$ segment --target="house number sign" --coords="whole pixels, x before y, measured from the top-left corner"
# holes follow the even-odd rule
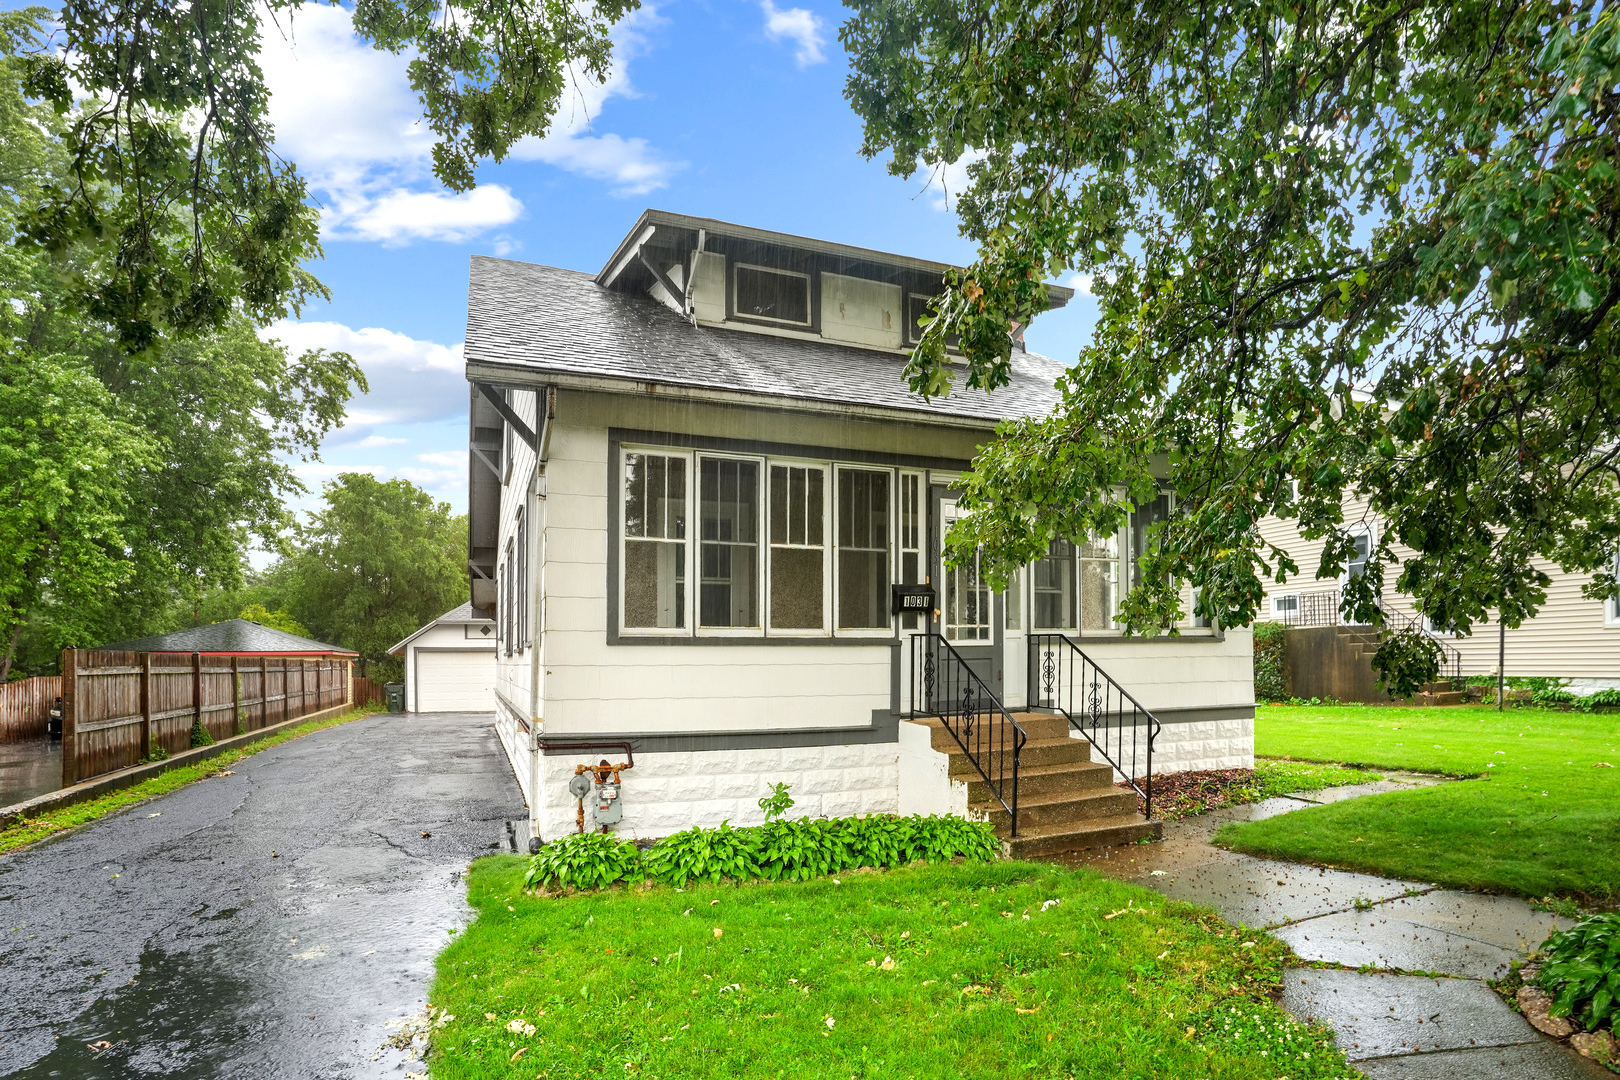
[[[895,584],[891,586],[892,592],[891,614],[899,614],[905,612],[918,612],[931,613],[935,607],[935,590],[931,584]]]

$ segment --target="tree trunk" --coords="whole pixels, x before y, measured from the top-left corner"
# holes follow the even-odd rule
[[[4,656],[0,661],[0,685],[4,685],[8,681],[13,664],[15,652],[24,623],[19,621],[13,624]]]

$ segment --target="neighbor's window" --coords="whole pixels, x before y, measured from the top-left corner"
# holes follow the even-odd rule
[[[769,503],[770,527],[770,625],[773,630],[802,631],[822,631],[826,629],[825,608],[825,535],[826,471],[823,466],[772,465],[770,469]]]
[[[759,626],[759,463],[754,461],[701,457],[699,467],[701,547],[701,576],[698,626],[703,627],[753,628]]]
[[[682,456],[636,453],[624,455],[624,565],[623,626],[628,629],[682,629],[686,628],[686,549],[687,459]]]
[[[1274,615],[1285,616],[1294,616],[1298,614],[1299,608],[1299,594],[1279,594],[1271,596],[1271,610]]]
[[[885,629],[889,627],[890,472],[841,468],[837,470],[836,544],[837,628],[841,630]]]
[[[1611,626],[1620,626],[1620,596],[1608,598],[1605,604],[1605,624]],[[1611,566],[1611,572],[1620,578],[1620,552],[1614,556]]]
[[[810,326],[810,277],[804,274],[739,264],[734,271],[734,306],[736,314],[740,316],[802,326]]]
[[[1052,540],[1046,557],[1036,562],[1032,569],[1032,582],[1034,625],[1035,630],[1064,631],[1077,629],[1076,606],[1078,567],[1076,546],[1065,540]]]

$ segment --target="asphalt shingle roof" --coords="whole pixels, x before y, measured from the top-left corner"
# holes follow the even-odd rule
[[[218,623],[188,628],[170,633],[103,645],[100,649],[137,652],[172,653],[236,653],[357,655],[353,651],[326,644],[240,619],[233,619]]]
[[[832,343],[692,325],[653,298],[616,292],[597,285],[591,274],[483,256],[472,257],[465,359],[470,363],[505,365],[538,372],[654,383],[859,406],[871,406],[993,423],[1003,418],[1046,414],[1060,399],[1054,383],[1065,367],[1039,354],[1014,351],[1011,384],[990,394],[966,389],[959,373],[951,395],[929,402],[908,390],[902,375],[904,356]]]

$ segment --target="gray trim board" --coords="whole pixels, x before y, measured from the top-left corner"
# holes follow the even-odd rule
[[[1255,704],[1211,706],[1155,710],[1154,714],[1165,725],[1239,719],[1253,720],[1255,716]]]
[[[889,710],[873,710],[871,726],[865,727],[823,728],[721,732],[692,732],[672,735],[599,731],[558,733],[551,737],[558,739],[629,741],[636,753],[702,752],[733,750],[779,749],[841,745],[897,744],[899,718]],[[542,748],[545,757],[566,756],[579,753],[564,746]]]

